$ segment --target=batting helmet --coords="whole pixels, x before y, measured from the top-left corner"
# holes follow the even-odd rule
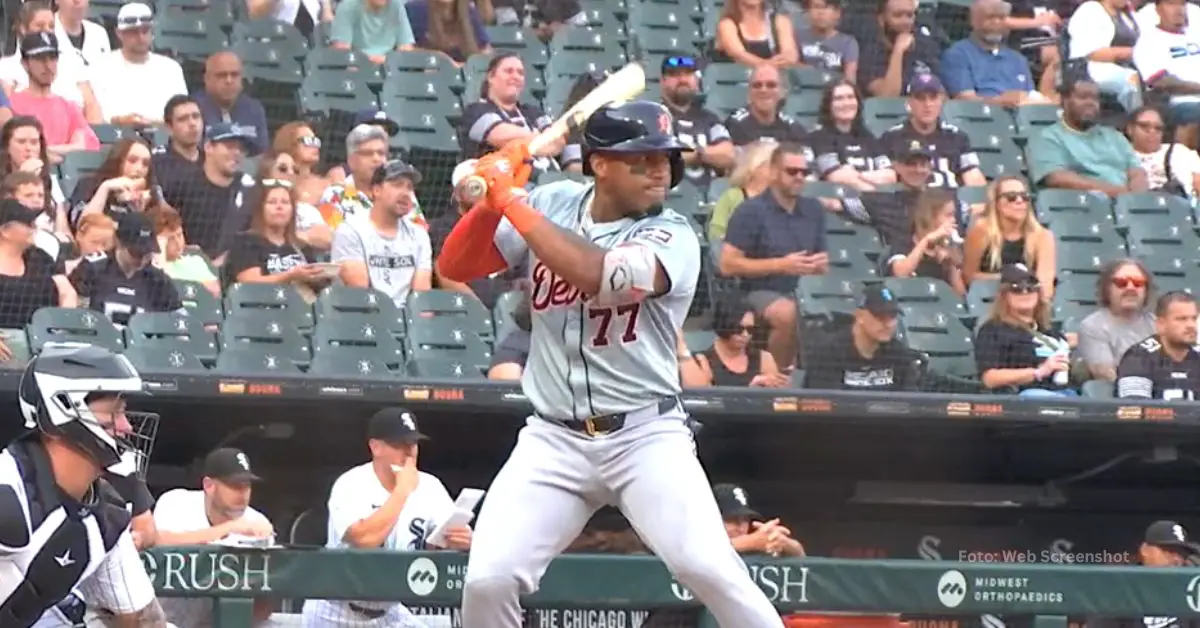
[[[671,188],[677,186],[683,178],[684,164],[681,152],[688,149],[674,134],[673,119],[666,107],[661,104],[647,101],[633,101],[631,102],[609,104],[595,111],[587,120],[583,128],[581,143],[584,175],[593,175],[588,156],[594,152],[668,152],[671,158]]]

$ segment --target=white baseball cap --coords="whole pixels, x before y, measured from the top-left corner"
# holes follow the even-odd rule
[[[139,2],[130,2],[122,6],[117,15],[117,30],[125,30],[150,25],[153,20],[153,12],[149,5]]]
[[[458,164],[454,169],[451,176],[452,187],[457,187],[462,180],[474,173],[479,159],[469,159]]]

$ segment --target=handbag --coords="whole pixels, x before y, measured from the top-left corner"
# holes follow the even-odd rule
[[[1169,146],[1164,158],[1165,164],[1165,173],[1168,181],[1159,189],[1160,192],[1181,197],[1187,199],[1191,199],[1183,186],[1173,175],[1171,164],[1171,158],[1176,143],[1172,142]]]

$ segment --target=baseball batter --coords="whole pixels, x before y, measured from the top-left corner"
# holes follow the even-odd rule
[[[619,506],[641,537],[726,628],[781,628],[782,620],[748,574],[728,540],[705,473],[696,456],[681,402],[675,338],[694,296],[700,268],[700,246],[686,218],[661,207],[667,193],[683,178],[683,147],[673,135],[670,112],[657,103],[640,101],[605,106],[588,118],[582,133],[584,173],[595,177],[594,185],[561,182],[536,188],[527,198],[521,191],[530,171],[527,145],[513,144],[480,160],[475,172],[488,184],[487,198],[456,223],[437,262],[444,277],[464,282],[528,262],[531,274],[532,341],[522,385],[534,408],[510,457],[491,485],[478,520],[465,581],[462,615],[464,628],[520,628],[519,594],[534,592],[550,561],[575,539],[594,512],[606,503]]]

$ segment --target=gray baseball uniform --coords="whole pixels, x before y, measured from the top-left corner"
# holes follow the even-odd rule
[[[783,622],[751,578],[728,540],[707,477],[699,462],[681,403],[675,340],[696,290],[700,265],[699,241],[685,218],[670,210],[649,216],[593,225],[589,217],[592,187],[567,180],[535,188],[527,202],[549,220],[606,248],[633,243],[653,250],[670,283],[666,294],[624,306],[598,307],[539,260],[506,220],[498,228],[494,242],[512,268],[528,261],[531,275],[532,346],[521,385],[536,410],[520,433],[516,447],[490,487],[475,529],[464,590],[463,628],[518,628],[523,624],[518,595],[535,591],[548,563],[576,538],[593,513],[604,504],[618,505],[640,535],[683,583],[708,607],[723,627],[780,628]],[[554,420],[575,420],[624,413],[624,425],[612,432],[591,436],[560,425]]]

